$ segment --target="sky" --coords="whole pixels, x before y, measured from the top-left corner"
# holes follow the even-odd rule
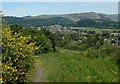
[[[2,10],[4,11],[4,15],[7,16],[19,16],[19,17],[31,15],[33,16],[45,14],[66,14],[75,13],[90,12],[104,13],[107,14],[117,14],[118,12],[118,3],[116,2],[3,2],[2,5]]]
[[[0,1],[7,2],[119,2],[119,0],[2,0]]]

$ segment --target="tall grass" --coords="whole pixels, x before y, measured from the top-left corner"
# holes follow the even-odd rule
[[[41,64],[45,72],[45,81],[50,82],[117,82],[118,80],[118,66],[114,62],[109,60],[110,59],[96,58],[92,58],[86,57],[81,53],[83,52],[72,51],[68,50],[60,49],[60,52],[55,53],[51,53],[45,54],[39,56],[39,61]]]

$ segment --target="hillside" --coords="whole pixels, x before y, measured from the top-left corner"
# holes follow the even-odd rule
[[[117,76],[117,66],[114,62],[110,62],[112,61],[108,59],[94,58],[94,59],[87,57],[82,54],[82,52],[72,51],[71,50],[59,49],[61,51],[54,53],[49,53],[41,55],[36,58],[38,60],[40,68],[41,66],[44,73],[44,81],[47,82],[116,82],[118,77]],[[40,74],[36,74],[36,77],[40,75],[41,73]],[[39,78],[38,80],[36,79],[37,82],[40,82]]]
[[[74,22],[66,18],[60,17],[55,17],[47,19],[46,18],[44,19],[33,19],[27,18],[13,17],[4,17],[2,18],[6,20],[8,24],[17,24],[25,26],[48,26],[57,24],[62,25],[64,25],[74,23]]]
[[[8,23],[9,24],[18,24],[26,26],[30,25],[33,26],[49,26],[59,24],[57,25],[65,26],[69,26],[67,25],[72,26],[77,26],[75,25],[80,26],[77,24],[76,23],[82,20],[90,19],[98,23],[98,24],[102,22],[104,26],[105,23],[106,27],[110,27],[109,26],[111,27],[116,26],[117,22],[117,14],[111,15],[109,15],[101,13],[90,12],[88,13],[78,13],[70,14],[54,15],[44,15],[32,16],[18,17],[8,16],[4,16],[3,19],[5,19]],[[88,25],[84,25],[87,27],[87,26],[89,27]],[[93,25],[92,25],[92,26],[96,27]],[[81,26],[83,26],[82,24]]]
[[[94,19],[99,19],[104,20],[115,21],[116,23],[117,19],[117,14],[115,15],[116,14],[112,15],[109,15],[101,13],[90,12],[88,13],[77,13],[69,14],[55,15],[45,15],[31,16],[27,16],[23,18],[26,19],[48,19],[56,17],[61,17],[68,18],[70,20],[75,21],[75,22],[85,18]]]

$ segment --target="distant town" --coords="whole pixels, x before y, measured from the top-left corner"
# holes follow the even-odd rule
[[[38,27],[34,27],[30,26],[29,28],[36,28],[34,29],[41,30],[43,28],[47,29],[48,30],[53,33],[63,33],[68,34],[75,33],[79,35],[75,38],[79,38],[79,41],[82,37],[83,38],[87,39],[87,35],[92,34],[99,34],[99,38],[102,38],[102,35],[105,33],[109,35],[104,36],[104,42],[106,43],[107,42],[112,44],[110,45],[116,46],[120,46],[120,30],[118,29],[106,29],[108,28],[104,29],[98,29],[93,27],[89,28],[91,27],[63,27],[59,25],[51,25],[53,26],[48,26]],[[26,28],[25,26],[24,28]]]

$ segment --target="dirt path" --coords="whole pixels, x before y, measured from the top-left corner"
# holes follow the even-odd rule
[[[36,69],[34,74],[32,78],[32,82],[45,82],[43,80],[44,74],[41,68],[39,63],[36,63],[35,65],[35,69]]]

